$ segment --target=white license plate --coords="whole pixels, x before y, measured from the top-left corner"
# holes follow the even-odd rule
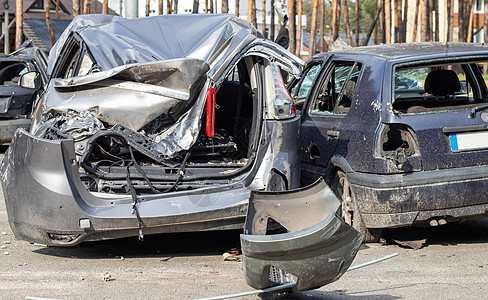
[[[450,135],[451,149],[453,152],[468,151],[473,150],[488,149],[488,131],[480,131],[476,132],[471,132],[452,134]]]

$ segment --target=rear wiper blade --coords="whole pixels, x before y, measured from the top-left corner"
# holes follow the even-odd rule
[[[472,109],[468,117],[470,118],[474,118],[474,117],[476,113],[477,112],[482,111],[488,108],[488,105],[481,105],[473,108]]]

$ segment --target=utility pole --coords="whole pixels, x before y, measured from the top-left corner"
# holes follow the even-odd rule
[[[125,0],[125,13],[126,11],[125,17],[129,19],[137,18],[138,16],[138,1],[136,0]]]

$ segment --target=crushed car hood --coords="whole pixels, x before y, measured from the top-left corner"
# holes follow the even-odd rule
[[[195,96],[194,90],[199,90],[204,82],[204,75],[208,70],[208,65],[202,60],[188,58],[122,66],[105,71],[68,79],[54,79],[49,91],[50,97],[46,98],[45,104],[52,112],[67,112],[72,109],[79,112],[90,111],[99,119],[112,125],[123,124],[133,130],[137,131],[178,103],[187,102],[191,103]]]

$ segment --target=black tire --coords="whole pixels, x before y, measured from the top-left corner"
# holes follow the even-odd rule
[[[376,228],[368,228],[364,225],[355,200],[347,175],[343,171],[339,170],[333,175],[331,182],[331,188],[339,198],[341,201],[341,206],[338,211],[338,215],[347,223],[365,236],[363,242],[368,243],[378,242],[382,233],[382,229]]]

